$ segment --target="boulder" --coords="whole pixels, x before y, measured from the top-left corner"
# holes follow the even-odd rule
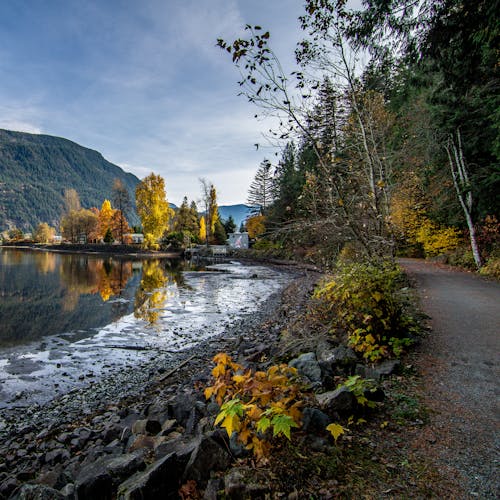
[[[397,360],[387,360],[380,363],[378,365],[372,366],[357,364],[356,367],[355,373],[360,376],[378,381],[395,373],[397,373],[401,365],[401,361]]]
[[[357,409],[358,404],[354,394],[345,387],[341,387],[335,390],[316,395],[316,398],[321,408],[328,412],[351,412]]]
[[[144,454],[141,450],[139,452],[115,456],[105,456],[100,458],[95,462],[84,467],[77,476],[75,486],[76,496],[79,500],[83,499],[102,500],[112,499],[117,485],[126,478],[145,467]]]
[[[180,479],[182,475],[182,467],[179,463],[175,453],[171,453],[147,467],[144,471],[136,473],[124,482],[118,486],[118,500],[137,500],[178,499],[177,491],[180,485]]]
[[[45,500],[64,499],[65,497],[58,491],[45,485],[39,484],[24,484],[13,493],[9,498],[12,500]]]
[[[143,420],[138,420],[134,423],[132,428],[132,432],[136,434],[143,434],[156,435],[162,430],[162,426],[159,420],[155,419],[141,419]]]
[[[194,480],[198,483],[203,484],[208,480],[212,471],[221,471],[227,469],[231,463],[231,457],[227,450],[223,448],[208,436],[203,436],[198,445],[192,453],[184,471],[184,478],[187,480]]]
[[[340,345],[334,348],[327,342],[322,342],[318,344],[316,351],[316,356],[322,372],[323,378],[332,376],[338,374],[351,374],[354,370],[357,359],[356,353],[351,349],[343,345]]]
[[[331,418],[322,411],[316,408],[305,408],[302,414],[302,430],[315,433],[324,432],[326,428],[331,422]]]
[[[315,353],[310,352],[301,355],[297,358],[294,359],[289,362],[289,367],[296,368],[299,374],[305,377],[313,383],[321,383],[321,369],[316,357]]]

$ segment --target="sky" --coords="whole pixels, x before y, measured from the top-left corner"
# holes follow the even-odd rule
[[[260,163],[266,158],[273,159],[275,150],[267,145],[262,135],[271,125],[253,118],[257,109],[238,94],[238,73],[229,56],[215,45],[218,37],[230,40],[242,35],[245,24],[258,24],[271,32],[271,45],[287,69],[293,70],[293,52],[300,37],[298,17],[303,11],[303,0],[0,0],[0,128],[59,136],[100,152],[108,160],[141,178],[153,172],[164,177],[168,201],[179,205],[186,194],[191,201],[201,198],[199,178],[207,178],[217,189],[219,206],[246,202],[248,188]]]

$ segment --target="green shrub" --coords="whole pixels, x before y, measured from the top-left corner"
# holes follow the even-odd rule
[[[487,276],[496,277],[494,278],[500,279],[500,258],[492,257],[487,262],[480,270],[480,274]]]
[[[403,287],[403,275],[400,269],[392,263],[371,264],[367,263],[356,263],[341,266],[333,278],[322,283],[314,295],[318,302],[318,312],[326,316],[332,333],[343,331],[347,333],[349,344],[354,350],[362,354],[364,358],[370,361],[376,361],[392,355],[399,356],[412,341],[408,336],[409,332],[416,329],[416,325],[412,318],[404,313],[403,300],[400,292]]]

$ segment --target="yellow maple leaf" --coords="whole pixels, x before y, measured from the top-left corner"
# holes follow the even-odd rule
[[[343,426],[339,424],[335,423],[330,423],[326,428],[331,434],[334,438],[336,443],[339,436],[345,433],[345,430]]]

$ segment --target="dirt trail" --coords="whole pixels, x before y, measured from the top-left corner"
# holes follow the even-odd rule
[[[498,475],[500,440],[499,436],[500,420],[499,394],[500,310],[500,284],[483,279],[473,274],[414,259],[401,259],[400,263],[416,281],[423,311],[430,316],[431,336],[422,343],[417,364],[423,380],[424,402],[429,410],[430,422],[424,429],[423,434],[412,443],[416,456],[423,454],[430,458],[455,487],[454,498],[500,498]]]

